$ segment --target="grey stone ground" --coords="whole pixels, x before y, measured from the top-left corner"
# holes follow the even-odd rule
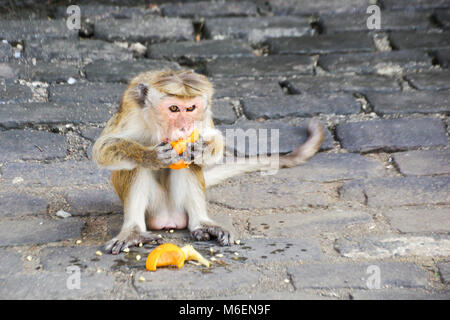
[[[0,9],[0,69],[0,298],[57,299],[116,298],[261,299],[450,299],[450,154],[448,135],[450,104],[450,2],[445,0],[356,0],[188,1],[183,6],[176,1],[106,1],[99,4],[81,0],[82,29],[72,32],[65,25],[66,3],[50,7],[22,5],[20,1],[1,1]],[[92,144],[115,109],[128,80],[141,71],[164,67],[190,67],[211,77],[215,85],[215,119],[220,128],[280,128],[280,151],[287,152],[305,139],[305,123],[311,116],[319,119],[327,126],[327,136],[320,153],[305,165],[266,176],[255,173],[232,179],[208,191],[210,213],[233,228],[241,244],[222,249],[213,242],[192,244],[208,257],[219,254],[209,270],[190,263],[180,270],[168,269],[145,272],[145,258],[154,245],[134,249],[128,254],[97,256],[96,251],[121,228],[121,207],[109,184],[109,172],[99,171],[90,160]],[[376,1],[381,8],[381,30],[373,31],[366,29],[367,7]],[[164,240],[182,244],[193,242],[186,231],[161,232]],[[69,290],[67,286],[70,265],[81,269],[81,288]],[[65,219],[55,215],[61,208],[73,215]],[[378,271],[380,289],[372,289]]]

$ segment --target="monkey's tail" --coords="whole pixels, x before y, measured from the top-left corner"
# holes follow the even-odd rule
[[[308,137],[305,143],[299,146],[292,152],[286,155],[281,156],[274,160],[274,157],[254,158],[247,159],[246,163],[227,163],[214,166],[205,170],[204,175],[206,187],[212,186],[232,177],[244,173],[265,170],[294,167],[299,165],[305,162],[315,154],[319,149],[325,137],[323,126],[316,120],[311,120],[308,124]]]

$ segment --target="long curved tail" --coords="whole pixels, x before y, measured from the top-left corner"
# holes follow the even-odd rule
[[[257,157],[248,159],[244,162],[238,163],[227,163],[214,166],[205,170],[204,175],[206,187],[215,185],[227,179],[242,173],[274,169],[274,165],[278,168],[285,168],[297,166],[305,162],[315,154],[319,149],[325,137],[323,126],[316,120],[311,120],[308,124],[308,137],[304,144],[300,145],[292,152],[277,158],[277,162],[275,165],[273,157]]]

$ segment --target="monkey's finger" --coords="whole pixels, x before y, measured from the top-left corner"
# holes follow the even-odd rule
[[[166,145],[161,145],[160,147],[159,144],[156,148],[157,153],[163,153],[168,152],[174,149],[172,147],[170,144],[164,144]]]
[[[119,239],[114,238],[112,239],[106,243],[105,248],[104,247],[105,252],[110,253],[112,253],[112,249],[114,245],[115,245],[118,240]]]
[[[228,246],[232,244],[232,237],[231,233],[218,226],[212,226],[207,228],[207,231],[216,238],[220,245],[224,246]]]
[[[205,228],[199,228],[192,231],[191,234],[197,241],[206,241],[210,240],[210,235],[206,230]]]
[[[177,156],[178,154],[176,150],[171,147],[169,148],[161,147],[163,148],[158,149],[157,152],[158,156],[161,157],[170,157]]]
[[[228,232],[224,232],[221,237],[217,238],[217,240],[221,246],[229,246],[234,242],[232,234]]]
[[[119,240],[115,238],[114,238],[107,243],[105,247],[105,251],[114,255],[115,255],[119,254],[122,250],[123,249],[124,241]]]
[[[160,159],[160,162],[165,165],[170,165],[178,162],[184,159],[180,156],[178,155],[174,157],[171,157]]]
[[[158,242],[156,243],[160,243],[163,241],[162,237],[151,232],[147,231],[141,233],[141,242],[144,243],[148,243],[154,241]]]
[[[157,156],[160,161],[165,161],[179,157],[180,156],[176,153],[166,152],[160,152],[162,153],[158,153]]]

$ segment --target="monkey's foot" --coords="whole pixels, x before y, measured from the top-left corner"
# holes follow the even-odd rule
[[[226,230],[221,227],[212,225],[213,226],[203,226],[192,231],[191,230],[191,234],[196,240],[201,241],[206,241],[212,239],[216,239],[219,244],[223,246],[228,246],[233,243],[232,234]]]
[[[118,254],[125,249],[130,247],[139,245],[140,243],[145,244],[154,241],[156,241],[158,244],[162,242],[162,239],[157,235],[153,233],[148,231],[144,232],[141,232],[135,229],[129,230],[124,230],[120,232],[118,236],[108,241],[105,247],[105,250],[107,253]]]

